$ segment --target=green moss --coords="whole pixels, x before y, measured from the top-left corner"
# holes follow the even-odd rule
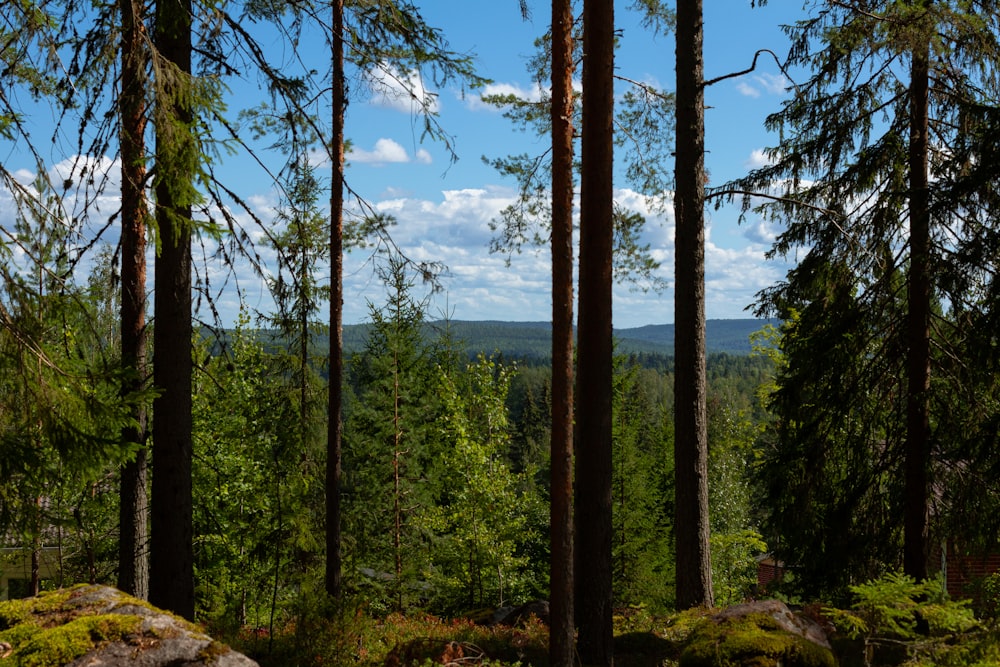
[[[206,663],[212,663],[218,658],[231,652],[230,646],[217,641],[213,640],[198,652],[198,659]]]
[[[15,644],[12,640],[14,651],[10,657],[15,667],[55,667],[66,664],[87,653],[95,647],[111,641],[121,640],[138,633],[142,621],[139,617],[115,614],[80,617],[63,625],[36,631],[24,644]]]
[[[778,621],[768,614],[759,613],[749,614],[745,617],[745,621],[751,626],[757,629],[765,631],[780,631],[782,629]]]
[[[208,663],[232,651],[225,645],[211,640],[196,625],[113,589],[83,585],[68,589],[46,593],[34,598],[0,603],[0,640],[10,644],[12,651],[3,662],[4,667],[55,667],[66,664],[110,642],[120,641],[135,642],[140,635],[161,639],[175,637],[186,629],[193,638],[205,638],[206,644],[199,656]],[[159,615],[170,617],[177,624],[152,623],[144,632],[144,612],[136,607],[153,610]],[[120,613],[98,613],[111,608],[118,609]]]
[[[28,604],[32,600],[11,600],[9,601],[0,602],[0,631],[8,629],[23,623],[32,616],[32,607]]]
[[[71,588],[43,592],[35,597],[0,602],[0,631],[31,622],[42,616],[51,617],[47,624],[61,623],[69,613],[74,616],[80,613],[77,609],[70,612],[62,611],[66,605],[85,585],[79,585]],[[58,614],[54,612],[63,612]]]
[[[33,637],[39,633],[43,632],[42,628],[34,624],[28,623],[24,623],[0,632],[0,641],[6,642],[12,646],[19,646],[27,642]]]
[[[672,616],[660,634],[672,642],[683,643],[698,629],[708,622],[708,618],[712,611],[701,607],[697,607],[692,609],[683,611]]]
[[[774,620],[764,615],[756,615],[748,617],[702,624],[692,634],[680,657],[680,667],[786,667],[832,667],[836,664],[831,651],[801,637],[781,629]]]

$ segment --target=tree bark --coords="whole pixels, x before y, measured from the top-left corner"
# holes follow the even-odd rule
[[[143,5],[132,0],[119,0],[122,27],[121,48],[122,69],[119,101],[121,161],[122,235],[121,297],[120,318],[122,367],[127,376],[122,394],[131,394],[143,389],[146,373],[145,287],[146,283],[146,217],[148,213],[144,194],[146,175],[145,163],[146,95],[145,69],[147,60],[142,34]],[[123,430],[122,441],[139,445],[135,460],[122,466],[120,481],[119,552],[118,588],[142,600],[148,597],[149,567],[147,545],[148,534],[147,461],[146,441],[147,417],[145,406],[137,402],[133,415],[136,425]]]
[[[402,442],[402,431],[400,423],[400,382],[399,377],[400,361],[394,349],[392,370],[393,376],[393,457],[392,461],[393,473],[393,540],[395,577],[394,581],[397,612],[403,612],[402,586],[403,588],[402,573],[403,558],[402,549],[402,496],[400,462]],[[398,332],[402,326],[399,320],[399,313],[397,309],[394,329]]]
[[[931,368],[930,351],[930,315],[931,297],[929,260],[930,256],[930,226],[928,180],[929,46],[925,43],[913,51],[911,66],[911,106],[909,160],[910,197],[909,202],[910,238],[910,261],[907,285],[908,296],[907,399],[907,440],[905,456],[904,573],[918,580],[927,579],[929,533],[928,470],[930,455],[929,397]]]
[[[191,221],[190,180],[198,152],[191,132],[192,112],[186,98],[173,87],[185,83],[164,81],[157,93],[172,98],[159,103],[171,105],[156,117],[156,217],[160,250],[155,269],[154,383],[160,392],[153,404],[153,472],[151,506],[150,602],[193,621],[194,615],[192,479],[192,370]],[[191,0],[160,0],[156,6],[155,41],[159,57],[174,64],[183,75],[191,75]]]
[[[612,470],[612,351],[613,129],[614,4],[612,0],[584,0],[583,110],[579,290],[577,401],[575,523],[575,613],[579,631],[578,650],[582,665],[613,665],[612,606],[612,511],[611,492]]]
[[[568,0],[552,0],[552,93],[551,110],[552,132],[552,406],[550,454],[551,466],[550,542],[551,552],[550,575],[550,664],[554,667],[570,667],[574,666],[573,573],[573,321],[573,201],[574,193],[573,170],[573,101],[572,80],[574,71],[572,34],[573,26],[572,3]]]
[[[675,469],[676,603],[679,609],[713,605],[709,535],[707,464],[707,438],[704,261],[704,112],[703,17],[701,0],[678,0],[676,42],[676,107],[675,218],[676,222],[675,353]]]
[[[31,596],[38,596],[40,592],[41,574],[41,562],[43,545],[41,536],[42,532],[41,511],[43,500],[42,496],[37,496],[35,500],[35,506],[34,529],[32,539],[32,544],[30,564],[30,570],[29,591]]]
[[[330,361],[326,479],[326,563],[325,580],[326,592],[334,599],[340,599],[342,591],[341,535],[341,483],[342,433],[343,329],[342,325],[343,295],[344,128],[346,104],[346,91],[344,65],[344,0],[333,0],[332,5],[332,129],[329,148],[332,164],[330,207],[330,244],[331,266],[330,311]]]

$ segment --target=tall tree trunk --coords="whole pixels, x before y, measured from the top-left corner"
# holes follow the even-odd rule
[[[580,243],[577,398],[575,523],[575,613],[579,631],[578,650],[582,665],[612,665],[613,661],[611,552],[612,548],[612,354],[613,128],[614,0],[584,0],[583,113]]]
[[[911,67],[911,105],[909,161],[910,194],[909,205],[910,237],[910,263],[908,277],[907,436],[905,466],[904,572],[918,580],[926,579],[928,574],[928,467],[930,456],[929,398],[930,380],[930,316],[931,294],[929,274],[930,234],[928,179],[928,135],[929,45],[925,43],[913,51]]]
[[[42,533],[41,511],[43,500],[42,496],[38,496],[35,500],[35,512],[32,541],[31,557],[30,562],[30,570],[29,591],[31,596],[36,596],[40,594],[41,571],[41,566],[43,542],[41,537]]]
[[[396,611],[401,612],[403,608],[402,591],[402,507],[401,502],[402,496],[400,462],[401,453],[400,398],[400,389],[399,374],[400,362],[395,350],[393,356],[393,473],[393,504],[394,522],[393,537],[395,586],[396,598]],[[397,318],[395,329],[398,333],[400,327],[400,323]]]
[[[187,97],[175,88],[187,83],[166,81],[159,84],[157,94],[170,98],[159,103],[170,105],[156,116],[156,218],[160,248],[155,271],[154,384],[160,392],[153,404],[153,472],[151,505],[150,602],[191,620],[194,616],[192,481],[192,383],[191,210],[190,179],[198,158],[196,143],[191,133],[192,113]],[[156,5],[155,43],[160,57],[173,64],[184,76],[191,73],[191,0],[160,0]]]
[[[309,323],[310,308],[304,294],[300,294],[298,298],[299,302],[298,311],[299,337],[299,402],[299,434],[301,451],[305,454],[307,440],[309,411],[308,407],[309,385],[307,380],[310,368],[310,360],[309,356],[311,339]],[[300,262],[298,280],[300,285],[306,285],[309,278],[311,269],[308,254],[302,251],[302,258]]]
[[[123,393],[133,393],[144,387],[146,370],[145,289],[146,284],[145,225],[147,210],[144,193],[146,174],[145,162],[146,92],[145,68],[147,59],[142,33],[143,5],[132,0],[119,0],[122,27],[121,48],[122,69],[119,102],[121,158],[122,236],[122,297],[120,310],[121,362],[127,378]],[[122,440],[140,445],[135,460],[122,466],[120,480],[119,553],[118,588],[142,600],[148,597],[149,570],[147,544],[148,503],[147,492],[146,409],[137,402],[133,415],[136,425],[123,429]]]
[[[344,67],[344,0],[332,0],[332,129],[329,148],[332,164],[330,207],[330,245],[331,267],[330,310],[330,355],[327,462],[326,467],[326,560],[325,583],[327,593],[335,599],[340,599],[342,590],[341,533],[341,481],[343,342],[342,316],[343,310],[343,280],[344,128],[346,104],[346,89]]]
[[[679,609],[713,605],[709,536],[707,457],[704,252],[704,118],[703,17],[701,0],[678,0],[676,43],[676,107],[675,218],[676,222],[675,355],[675,465],[676,603]]]
[[[552,0],[552,239],[552,403],[550,452],[551,468],[550,540],[551,550],[550,577],[550,664],[554,667],[570,667],[574,664],[573,577],[573,268],[573,100],[572,81],[574,70],[572,32],[574,27],[571,0]]]

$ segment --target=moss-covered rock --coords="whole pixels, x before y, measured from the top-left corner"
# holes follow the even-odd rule
[[[770,602],[763,606],[743,605],[729,609],[705,621],[692,632],[681,654],[679,665],[685,667],[835,667],[836,663],[832,651],[824,639],[815,634],[815,629],[804,622],[800,623],[783,604]]]
[[[25,637],[25,641],[18,644],[11,644],[17,664],[27,667],[41,667],[68,664],[91,651],[96,646],[101,646],[109,642],[124,640],[138,632],[142,620],[138,617],[109,614],[105,615],[79,617],[65,624],[45,629],[35,627],[35,632]]]
[[[4,648],[3,667],[58,667],[64,665],[135,665],[145,667],[173,666],[178,667],[252,667],[256,665],[252,660],[214,641],[192,624],[109,587],[99,586],[81,586],[47,593],[34,598],[0,603],[0,643]]]

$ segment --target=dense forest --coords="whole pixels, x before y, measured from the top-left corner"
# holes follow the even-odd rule
[[[449,616],[547,597],[550,370],[548,359],[506,353],[500,345],[472,354],[469,339],[494,340],[491,326],[427,321],[413,284],[400,276],[399,292],[374,310],[360,349],[346,355],[344,482],[347,587],[374,612],[422,609]],[[194,519],[197,615],[202,620],[262,627],[286,620],[297,602],[296,592],[321,586],[319,535],[323,532],[321,420],[324,407],[325,337],[309,342],[306,365],[272,330],[265,331],[245,319],[239,328],[218,333],[203,330],[194,345],[199,362],[194,381]],[[670,554],[672,356],[654,353],[620,353],[615,360],[615,603],[671,609]],[[21,581],[22,591],[81,581],[115,581],[119,511],[115,466],[89,470],[89,451],[72,477],[40,478],[38,487],[22,483],[5,494],[4,515],[11,536],[8,575],[26,580],[32,551],[43,561],[42,582]],[[708,361],[713,440],[712,487],[718,497],[719,600],[733,603],[751,592],[756,584],[755,558],[763,547],[746,473],[761,413],[758,391],[773,376],[773,361],[765,354],[712,353]],[[116,327],[97,276],[73,300],[109,332]],[[22,465],[50,465],[69,472],[56,449],[24,456]],[[74,437],[117,442],[113,433],[94,424]],[[56,318],[54,326],[64,335],[75,334],[75,324]],[[96,363],[102,350],[97,342],[88,363]],[[470,339],[452,337],[454,330],[464,330]]]
[[[471,54],[457,53],[409,0],[18,0],[6,4],[0,26],[0,137],[8,155],[38,163],[31,179],[0,162],[0,534],[9,596],[77,582],[107,582],[184,617],[230,632],[308,627],[317,619],[424,612],[452,618],[544,598],[551,601],[550,664],[612,665],[615,613],[721,607],[767,593],[793,601],[847,602],[859,583],[895,576],[925,587],[1000,549],[1000,286],[999,282],[1000,11],[982,0],[808,0],[805,18],[785,27],[791,48],[772,57],[789,80],[788,95],[766,120],[776,139],[764,163],[728,184],[711,184],[705,169],[705,88],[754,70],[704,78],[702,0],[635,2],[648,32],[674,40],[677,79],[670,89],[631,79],[615,69],[615,1],[551,0],[552,20],[529,64],[540,97],[486,96],[516,128],[540,138],[539,154],[492,158],[489,163],[518,186],[518,198],[493,221],[490,251],[511,257],[531,246],[552,249],[552,319],[535,324],[449,322],[428,316],[428,295],[439,289],[442,266],[393,242],[394,219],[359,200],[344,159],[351,132],[344,116],[360,71],[382,70],[405,88],[420,76],[472,91],[487,83]],[[705,321],[705,214],[711,205],[735,205],[779,229],[770,253],[794,264],[786,276],[757,295],[751,322]],[[619,281],[658,291],[656,255],[640,240],[646,217],[614,199],[615,180],[626,181],[674,221],[674,325],[615,331],[611,287]],[[363,326],[343,326],[343,253],[367,248],[376,292]],[[245,150],[282,196],[272,219],[260,219],[220,165]],[[235,323],[218,316],[236,265],[251,265],[275,304],[264,313],[241,301]],[[414,120],[424,139],[452,147],[433,100],[411,87]],[[996,601],[997,577],[982,571],[951,594],[973,597],[984,616]],[[270,60],[275,51],[295,53],[307,35],[327,48],[321,68]],[[223,90],[239,79],[263,90],[258,107],[229,110]],[[47,142],[66,152],[73,174],[60,182],[46,164]],[[26,119],[42,110],[54,117],[53,141],[31,134]],[[765,558],[782,575],[762,590],[758,569]],[[317,175],[317,156],[332,169],[329,183]]]

